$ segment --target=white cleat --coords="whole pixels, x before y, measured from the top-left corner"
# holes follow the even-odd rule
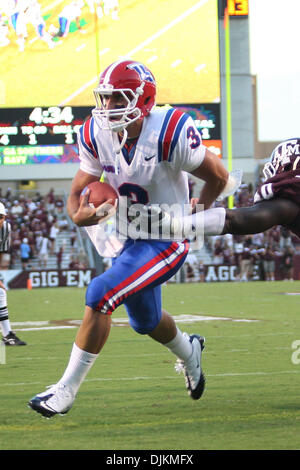
[[[186,333],[183,334],[188,338],[192,345],[193,349],[191,356],[188,360],[185,361],[178,359],[175,364],[175,368],[177,372],[183,371],[185,376],[186,387],[191,398],[196,400],[200,398],[204,392],[205,386],[205,377],[201,367],[201,362],[202,352],[204,348],[205,339],[198,335],[194,334],[190,336]]]
[[[35,411],[39,413],[48,418],[49,418],[57,414],[65,415],[69,411],[73,404],[75,397],[73,393],[69,387],[63,384],[59,383],[49,387],[46,391],[36,395],[29,401],[28,405]]]

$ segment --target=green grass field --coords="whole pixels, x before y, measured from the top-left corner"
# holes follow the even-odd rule
[[[31,397],[59,379],[64,371],[77,329],[52,329],[28,330],[33,327],[19,322],[48,321],[50,326],[67,324],[65,320],[81,320],[84,303],[84,290],[69,288],[8,291],[10,317],[17,334],[29,344],[24,347],[5,349],[7,363],[0,365],[1,400],[0,415],[0,450],[53,450],[58,449],[77,450],[177,450],[300,449],[300,401],[299,396],[300,364],[291,360],[300,356],[292,346],[296,340],[300,340],[299,321],[299,297],[283,293],[300,293],[300,282],[223,283],[174,285],[163,286],[164,307],[174,315],[189,315],[220,317],[224,319],[177,324],[183,331],[200,333],[206,337],[206,347],[203,358],[203,366],[207,380],[207,388],[201,400],[193,401],[187,396],[183,376],[176,373],[173,367],[175,359],[171,353],[148,337],[139,335],[127,326],[114,326],[106,345],[83,384],[72,409],[65,417],[57,416],[48,421],[25,406]],[[114,314],[114,319],[127,317],[121,306]]]

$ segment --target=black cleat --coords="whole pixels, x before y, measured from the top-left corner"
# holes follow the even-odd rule
[[[23,341],[19,339],[13,331],[11,331],[7,336],[3,336],[2,339],[2,343],[6,346],[21,346],[26,345],[26,342]]]

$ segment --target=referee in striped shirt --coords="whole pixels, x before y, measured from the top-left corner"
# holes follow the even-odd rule
[[[11,329],[9,318],[7,303],[7,299],[6,290],[4,285],[0,279],[0,326],[2,333],[2,343],[6,346],[17,346],[26,345],[26,343],[20,340]],[[6,216],[6,210],[4,205],[0,201],[0,269],[1,267],[2,259],[2,255],[8,252],[10,248],[11,235],[11,228],[10,223],[5,220]]]

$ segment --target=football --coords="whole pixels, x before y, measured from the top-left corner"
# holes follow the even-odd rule
[[[84,195],[89,188],[90,192],[88,201],[90,205],[91,203],[96,208],[103,203],[112,198],[112,205],[118,197],[118,194],[114,188],[107,183],[98,181],[97,182],[93,182],[87,185],[82,192],[80,196],[84,196]]]

